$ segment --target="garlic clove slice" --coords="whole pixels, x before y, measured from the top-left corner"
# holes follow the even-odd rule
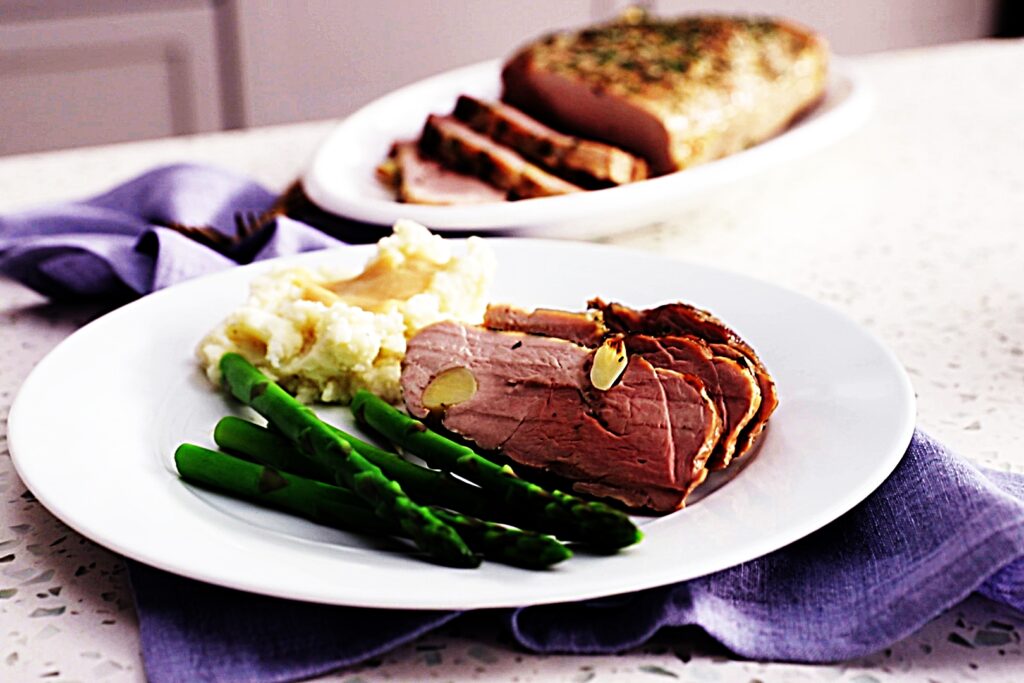
[[[606,391],[616,383],[623,373],[627,365],[627,356],[624,337],[618,336],[607,339],[595,352],[590,372],[590,380],[595,389]]]
[[[476,394],[478,387],[476,379],[472,372],[464,367],[454,367],[442,371],[432,379],[423,392],[422,399],[423,406],[432,411],[442,410],[466,401],[470,399]]]

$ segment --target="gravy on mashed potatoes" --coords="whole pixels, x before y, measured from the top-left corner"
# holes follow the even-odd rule
[[[408,338],[427,325],[446,319],[479,324],[486,308],[488,290],[497,264],[488,246],[479,238],[468,238],[464,256],[453,255],[451,245],[415,222],[405,220],[395,223],[393,234],[380,240],[376,255],[357,276],[327,265],[315,270],[298,267],[279,269],[253,280],[248,301],[202,339],[196,352],[211,382],[220,383],[219,361],[224,352],[238,352],[302,401],[349,402],[356,390],[364,388],[394,403],[401,399],[400,374]]]

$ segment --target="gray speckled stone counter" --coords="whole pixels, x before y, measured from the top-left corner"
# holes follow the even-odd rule
[[[876,92],[876,110],[867,127],[832,148],[720,190],[680,207],[673,221],[623,234],[606,241],[743,271],[800,291],[840,308],[892,346],[911,373],[919,399],[919,422],[925,429],[983,465],[1024,472],[1024,93],[1020,86],[1024,62],[1023,42],[985,42],[857,59]],[[17,478],[6,449],[4,422],[14,394],[29,370],[51,347],[98,311],[57,307],[10,283],[0,283],[0,680],[142,680],[136,622],[120,559],[69,530],[38,504]],[[736,661],[701,634],[686,630],[668,631],[641,649],[615,657],[535,656],[516,650],[498,634],[481,633],[473,622],[459,622],[360,668],[328,678],[355,683],[392,680],[565,681],[886,681],[1024,681],[1023,615],[974,596],[948,610],[916,634],[871,657],[828,667]],[[218,163],[244,171],[279,189],[293,178],[332,124],[319,123],[0,159],[0,211],[95,192],[159,163],[182,160]]]

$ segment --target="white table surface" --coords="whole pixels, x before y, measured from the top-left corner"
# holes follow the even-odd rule
[[[1024,471],[1024,42],[991,41],[857,58],[876,93],[876,110],[864,129],[827,150],[712,193],[680,209],[673,221],[628,232],[604,241],[735,269],[801,291],[842,309],[891,345],[910,372],[919,398],[919,425],[985,467]],[[31,498],[14,471],[5,445],[5,417],[18,387],[36,361],[93,313],[83,308],[47,305],[42,298],[9,282],[0,282],[0,681],[143,680],[136,621],[121,559],[67,529]],[[973,596],[893,647],[864,659],[825,666],[737,661],[698,634],[673,629],[648,646],[618,657],[536,656],[518,650],[501,637],[458,625],[425,637],[366,666],[329,676],[329,680],[369,682],[391,680],[641,681],[645,680],[758,681],[830,680],[869,683],[877,681],[1024,680],[1023,614]],[[242,171],[279,190],[293,180],[333,123],[313,123],[0,159],[0,212],[96,192],[158,164],[184,160],[215,163]]]

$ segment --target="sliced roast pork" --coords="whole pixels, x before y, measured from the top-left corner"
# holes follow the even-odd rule
[[[491,330],[453,322],[441,322],[425,328],[409,340],[402,372],[402,386],[407,408],[413,416],[437,418],[444,427],[488,450],[499,450],[513,462],[572,480],[574,490],[620,501],[630,507],[667,512],[681,507],[687,495],[706,475],[705,465],[722,427],[715,406],[696,376],[658,368],[639,357],[628,359],[616,383],[602,392],[590,382],[597,351],[562,339]],[[449,403],[435,390],[453,373],[469,373],[473,390],[467,393],[463,381],[459,395]]]
[[[702,338],[688,334],[663,334],[658,336],[630,333],[633,328],[624,325],[620,331],[627,332],[626,344],[630,354],[642,356],[654,366],[696,376],[700,379],[714,403],[723,423],[723,430],[708,464],[711,469],[722,469],[730,463],[738,449],[745,451],[756,434],[748,427],[758,412],[762,401],[761,390],[750,362],[743,354],[724,345],[710,345]],[[528,311],[504,304],[489,306],[483,323],[487,328],[521,332],[567,339],[586,346],[596,347],[611,332],[604,322],[600,309],[581,313],[543,309]]]
[[[454,116],[476,131],[514,150],[527,159],[570,181],[589,188],[608,187],[647,178],[647,165],[644,160],[616,147],[598,142],[585,140],[556,131],[518,110],[503,103],[486,101],[463,95],[459,97],[454,110]]]
[[[588,309],[600,311],[607,327],[613,331],[632,331],[656,335],[675,334],[690,334],[704,339],[710,343],[720,343],[735,347],[756,363],[760,363],[754,350],[723,322],[708,311],[696,307],[682,302],[675,302],[648,309],[638,310],[616,303],[607,303],[598,297],[588,301]]]
[[[768,421],[778,404],[777,393],[774,382],[763,367],[756,364],[747,356],[735,348],[725,344],[710,344],[712,350],[723,363],[730,358],[742,371],[752,389],[756,390],[757,400],[751,402],[750,409],[737,434],[733,457],[740,457],[748,453],[766,426]],[[719,469],[729,464],[729,457],[722,462],[716,458],[708,465],[714,469]]]
[[[513,331],[564,339],[588,347],[596,347],[602,343],[608,332],[599,314],[593,315],[589,314],[542,308],[529,311],[506,304],[490,304],[485,313],[484,326],[490,329],[502,331]]]
[[[618,146],[646,159],[655,175],[676,171],[742,150],[776,134],[822,98],[826,84],[829,52],[824,41],[812,32],[790,23],[767,19],[698,17],[664,21],[632,12],[628,19],[580,30],[553,34],[523,47],[503,69],[504,101],[562,130]]]
[[[516,152],[477,132],[453,117],[430,115],[419,138],[420,152],[457,172],[475,176],[507,192],[510,199],[522,199],[565,194],[583,191],[579,186],[557,177],[525,159]]]
[[[721,436],[708,463],[710,469],[720,469],[731,461],[742,431],[755,413],[760,402],[760,393],[752,372],[735,360],[715,353],[703,340],[690,336],[677,336],[669,335],[658,337],[640,334],[627,335],[627,346],[633,355],[639,355],[658,367],[694,374],[700,378],[717,407],[724,423]]]
[[[449,170],[436,161],[422,156],[417,148],[416,142],[408,141],[394,144],[387,160],[378,167],[378,176],[382,182],[394,188],[399,202],[438,205],[473,204],[504,201],[507,197],[505,192],[475,177]]]
[[[646,310],[638,310],[617,304],[595,299],[588,304],[591,309],[601,311],[605,325],[613,332],[646,334],[658,337],[669,335],[692,335],[708,342],[717,358],[730,360],[747,367],[752,374],[760,397],[753,417],[744,424],[738,437],[733,457],[739,457],[750,451],[778,404],[776,387],[767,369],[750,346],[723,322],[705,310],[683,303],[673,303]],[[729,463],[714,461],[711,467],[723,467]]]

